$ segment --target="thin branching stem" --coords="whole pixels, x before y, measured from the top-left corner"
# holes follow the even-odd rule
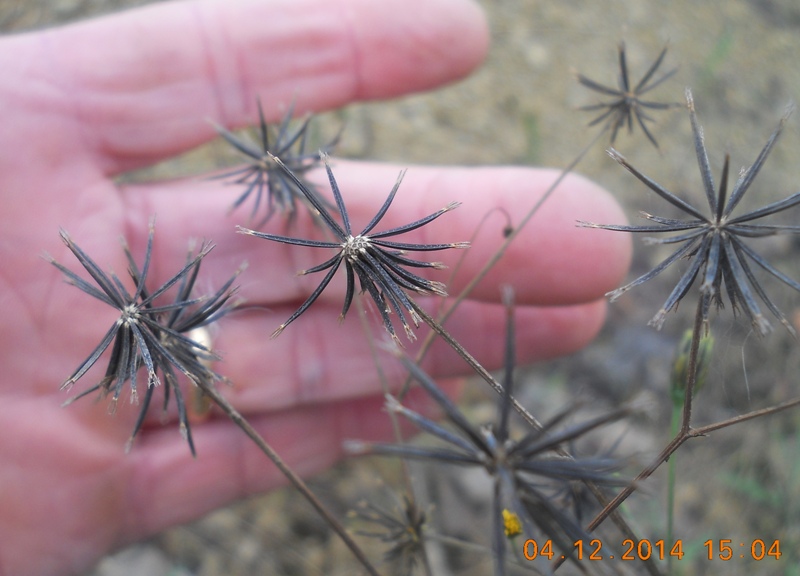
[[[425,338],[415,359],[417,364],[421,363],[437,336],[441,336],[498,394],[502,394],[503,387],[442,327],[463,301],[467,299],[477,285],[503,256],[510,245],[542,206],[552,195],[567,175],[571,173],[596,143],[607,131],[603,130],[596,135],[562,171],[556,179],[511,232],[497,251],[477,274],[453,300],[452,304],[439,315],[438,321],[434,319],[412,301],[421,317],[433,330]],[[512,406],[534,429],[541,430],[541,423],[522,406],[516,399],[512,397]],[[636,534],[618,512],[614,511],[610,514],[614,523],[627,537],[636,540]],[[586,481],[586,485],[601,505],[607,505],[608,499],[594,482]],[[397,398],[402,399],[410,387],[412,379],[410,374]],[[651,562],[646,562],[645,567],[654,576],[659,573]],[[570,456],[565,452],[559,450],[561,456]]]
[[[697,374],[697,362],[699,347],[699,342],[704,325],[703,320],[703,299],[699,298],[693,331],[687,373],[687,379],[684,399],[683,416],[680,429],[677,434],[650,465],[640,472],[633,482],[612,499],[587,527],[587,531],[593,531],[607,518],[609,514],[625,501],[637,488],[643,480],[647,479],[687,440],[692,436],[690,424],[693,392]]]
[[[703,330],[708,328],[704,320],[705,298],[707,297],[702,294],[698,301],[692,337],[687,372],[687,379],[684,400],[683,414],[680,433],[682,435],[688,435],[691,425],[692,405],[695,385],[697,381],[699,345]]]
[[[372,359],[377,372],[383,394],[386,395],[390,393],[389,385],[378,354],[375,338],[368,321],[363,300],[359,298],[357,308],[359,319],[368,342]],[[404,483],[407,490],[407,495],[411,503],[415,508],[418,504],[408,460],[404,458],[400,459]],[[392,432],[396,442],[400,444],[405,443],[397,414],[392,411],[387,411],[392,427]],[[422,564],[426,576],[433,576],[425,543],[423,542],[420,549]]]
[[[682,418],[680,429],[676,435],[662,450],[649,466],[642,470],[632,483],[618,494],[587,526],[587,531],[592,532],[629,497],[644,480],[648,478],[682,446],[688,439],[706,436],[712,432],[732,426],[753,419],[774,414],[800,405],[800,396],[773,406],[753,411],[711,424],[695,428],[691,427],[692,402],[693,392],[697,379],[700,337],[705,326],[703,319],[703,298],[698,303],[690,351]],[[557,562],[557,567],[563,562]]]
[[[504,389],[483,366],[479,363],[436,321],[412,299],[412,305],[425,323],[433,330],[432,334],[440,335],[495,391],[502,395]],[[543,425],[513,397],[510,400],[513,408],[536,430],[543,430]],[[638,541],[636,534],[614,508],[610,513],[613,522],[627,538]],[[607,506],[609,500],[594,481],[584,480],[584,483],[602,506]],[[659,576],[659,572],[653,561],[645,561],[645,567],[652,576]],[[556,453],[563,457],[572,459],[572,455],[561,448],[557,448]],[[426,343],[431,339],[427,338]]]
[[[503,256],[512,242],[516,239],[532,218],[552,195],[564,180],[575,168],[599,139],[604,132],[601,132],[582,149],[573,161],[569,163],[526,214],[520,222],[512,231],[503,243],[485,265],[465,287],[454,300],[451,306],[442,316],[439,321],[444,324],[459,304],[469,296],[476,286],[480,283]]]
[[[633,483],[627,487],[617,496],[609,502],[603,510],[591,521],[587,527],[587,531],[594,531],[609,515],[613,511],[621,505],[636,489],[643,479],[648,478],[692,435],[679,432],[661,452],[655,460],[637,476]]]
[[[711,432],[732,426],[739,423],[760,417],[774,414],[800,405],[800,397],[795,398],[767,408],[756,410],[715,423],[689,430],[689,437],[705,436]]]
[[[412,306],[426,324],[432,329],[434,333],[442,337],[467,364],[499,394],[503,395],[503,386],[465,349],[440,324],[412,299],[410,299]],[[542,430],[542,424],[526,409],[513,397],[511,401],[514,408],[535,430]]]
[[[232,421],[243,431],[276,466],[290,482],[328,523],[371,576],[381,576],[374,567],[365,554],[344,527],[316,496],[307,485],[284,461],[280,456],[238,411],[213,387],[203,385],[202,389]]]
[[[699,343],[704,326],[703,317],[703,298],[699,298],[697,307],[688,364],[684,401],[682,422],[678,433],[661,452],[654,461],[639,474],[631,484],[624,489],[602,509],[587,527],[587,531],[593,531],[636,490],[643,480],[648,478],[687,440],[695,435],[691,429],[692,398],[697,375],[697,367]]]
[[[660,453],[653,462],[639,473],[634,480],[609,502],[603,508],[587,526],[587,531],[592,532],[614,512],[641,484],[645,480],[651,476],[685,441],[694,436],[691,427],[692,399],[697,375],[697,367],[699,347],[699,343],[704,325],[703,318],[704,302],[702,296],[698,301],[689,356],[682,419],[680,429],[677,434]],[[556,561],[555,568],[559,567],[564,561]]]
[[[555,191],[566,176],[570,174],[605,132],[600,132],[583,148],[573,161],[566,166],[556,179],[511,232],[503,243],[476,275],[453,300],[452,304],[435,320],[426,314],[433,322],[426,321],[434,331],[426,336],[415,359],[418,364],[424,359],[437,334],[443,337],[444,325],[463,301],[467,299],[479,282],[483,280],[489,272],[503,256],[511,243],[515,240],[528,223]],[[412,379],[409,375],[398,397],[399,399],[403,398],[411,384]],[[493,378],[494,384],[487,380],[497,393],[502,394],[502,387]],[[518,403],[513,406],[519,412]],[[456,349],[457,354],[461,355],[460,351]],[[530,423],[538,430],[539,427]],[[485,373],[485,369],[481,368]]]

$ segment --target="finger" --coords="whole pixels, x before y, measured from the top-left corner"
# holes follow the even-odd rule
[[[355,100],[378,98],[427,89],[463,76],[483,59],[489,37],[478,6],[465,0],[264,0],[221,2],[207,0],[195,2],[172,2],[81,23],[61,29],[4,40],[4,74],[27,79],[28,94],[19,100],[24,110],[35,104],[39,116],[66,115],[66,125],[48,120],[73,141],[63,152],[90,150],[107,175],[133,169],[197,146],[215,135],[209,120],[230,127],[256,120],[256,95],[260,95],[268,119],[275,120],[295,98],[297,113],[333,108]]]
[[[220,418],[192,427],[199,456],[194,458],[175,426],[144,430],[128,455],[124,453],[125,437],[130,428],[98,409],[95,420],[32,398],[20,398],[4,403],[3,424],[19,433],[19,438],[0,442],[0,480],[4,489],[0,493],[0,526],[4,534],[15,534],[12,543],[0,542],[4,574],[84,574],[101,552],[146,537],[177,523],[188,521],[235,499],[287,483],[279,471],[232,422]],[[372,397],[355,402],[313,406],[251,419],[251,423],[296,472],[307,475],[328,467],[342,456],[343,439],[384,440],[391,438],[390,421],[383,409],[383,397]],[[438,417],[438,410],[419,389],[406,400],[409,406],[431,417]],[[53,510],[68,505],[73,513],[54,516]],[[452,395],[459,386],[444,387]]]
[[[268,341],[268,335],[292,310],[280,308],[261,313],[234,315],[220,324],[215,342],[224,359],[215,368],[232,380],[234,386],[225,393],[238,410],[248,414],[276,410],[298,405],[350,399],[383,392],[380,373],[392,392],[405,381],[408,372],[390,355],[379,349],[386,336],[374,307],[370,304],[369,312],[372,336],[365,333],[356,311],[340,326],[337,321],[339,309],[327,306],[319,307],[293,324],[276,339]],[[516,340],[519,364],[525,364],[575,351],[586,345],[599,332],[605,313],[605,303],[601,301],[590,304],[565,307],[516,307]],[[502,368],[505,343],[498,335],[503,334],[506,319],[502,305],[466,301],[447,324],[447,329],[486,369]],[[422,365],[431,376],[439,378],[474,374],[467,364],[446,343],[438,340]],[[407,353],[414,356],[420,345],[403,340]],[[371,356],[369,337],[378,340],[376,356]],[[423,326],[417,332],[421,340],[429,330]]]
[[[605,190],[577,175],[567,177],[513,242],[506,253],[472,295],[479,299],[498,301],[500,285],[509,284],[517,288],[517,301],[523,304],[564,305],[594,301],[619,285],[630,263],[631,245],[628,236],[575,227],[577,220],[618,223],[626,221],[620,206]],[[278,303],[300,304],[320,282],[321,275],[296,276],[297,272],[323,262],[333,255],[332,250],[286,245],[233,233],[233,224],[243,221],[239,212],[226,219],[221,216],[236,196],[238,187],[212,182],[186,182],[127,187],[125,197],[130,231],[140,230],[139,245],[143,243],[147,219],[156,212],[159,216],[157,236],[162,246],[184,246],[187,237],[209,237],[219,244],[205,271],[219,282],[244,259],[251,265],[241,279],[242,293],[251,303],[272,306]],[[405,242],[434,243],[474,240],[469,250],[448,250],[420,256],[444,261],[452,271],[461,257],[465,258],[447,291],[455,295],[472,279],[505,241],[503,230],[507,224],[518,225],[522,217],[546,192],[559,173],[553,170],[521,168],[450,168],[411,166],[390,209],[376,231],[407,224],[458,200],[464,203],[428,225],[399,237]],[[355,230],[360,230],[379,209],[400,172],[397,166],[337,161],[333,169]],[[290,230],[276,217],[265,230],[296,237],[331,240],[308,218],[300,218]],[[341,304],[344,292],[343,282],[334,280],[319,300]],[[156,254],[164,270],[177,269],[176,251],[165,250]],[[434,271],[428,277],[447,282],[449,271]]]
[[[119,503],[124,501],[124,478],[120,474],[124,436],[115,434],[107,414],[103,428],[82,420],[71,411],[59,409],[57,405],[19,394],[5,396],[0,417],[7,430],[14,430],[15,440],[9,442],[11,434],[7,434],[0,443],[0,460],[3,464],[0,474],[0,532],[5,535],[0,544],[3,574],[82,574],[96,561],[98,553],[110,549],[116,536],[112,523],[118,520]],[[56,509],[69,509],[70,513],[54,514]]]
[[[225,319],[212,329],[214,347],[223,358],[213,368],[231,381],[232,386],[224,389],[225,395],[240,412],[247,415],[270,413],[304,405],[355,399],[390,392],[395,393],[406,380],[408,371],[380,346],[388,339],[372,303],[367,312],[369,328],[366,332],[355,309],[341,326],[338,321],[339,308],[324,305],[316,308],[294,323],[277,338],[270,340],[268,335],[293,311],[284,307],[259,311],[238,312]],[[602,302],[564,307],[515,307],[517,363],[523,365],[570,353],[583,348],[597,335],[605,317],[606,304]],[[467,351],[488,370],[503,368],[505,342],[499,335],[504,333],[506,318],[503,305],[465,301],[446,324],[446,328]],[[476,375],[465,361],[447,344],[440,339],[435,342],[422,365],[429,375],[437,379]],[[415,331],[420,339],[415,343],[403,338],[404,352],[414,358],[429,328],[424,326]],[[146,420],[152,425],[163,424],[165,416],[157,407],[161,400],[155,400]],[[119,418],[133,418],[139,409],[121,405]],[[168,409],[168,419],[175,422],[177,414],[174,402]]]
[[[130,513],[126,537],[135,540],[156,533],[172,525],[186,522],[239,498],[286,484],[286,479],[258,448],[237,428],[228,421],[215,420],[193,428],[198,452],[198,458],[192,458],[184,442],[171,430],[155,430],[144,436],[124,462],[127,500],[123,504]],[[392,425],[383,408],[384,400],[381,395],[355,401],[310,406],[248,419],[261,435],[298,475],[307,476],[330,466],[343,456],[342,441],[348,439],[368,440],[389,440],[392,436]],[[438,417],[438,408],[419,390],[415,390],[404,403],[430,417]],[[454,386],[447,386],[446,390],[452,394]]]

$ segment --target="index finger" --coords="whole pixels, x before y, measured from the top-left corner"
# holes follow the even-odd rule
[[[476,4],[464,0],[248,0],[226,1],[169,2],[62,28],[4,39],[0,57],[6,77],[27,78],[25,95],[20,93],[19,106],[37,106],[31,113],[56,113],[60,120],[47,123],[51,137],[70,137],[72,145],[64,147],[67,154],[89,152],[106,175],[144,166],[192,148],[216,136],[209,119],[223,126],[239,126],[256,118],[256,95],[260,95],[268,120],[275,120],[296,97],[296,112],[334,108],[355,100],[380,98],[427,89],[465,75],[483,59],[488,41],[486,25]],[[20,127],[29,136],[36,126]],[[52,134],[54,125],[65,134]]]
[[[545,305],[568,305],[592,302],[618,286],[627,271],[631,254],[630,237],[616,234],[599,234],[594,230],[576,227],[576,221],[625,222],[623,210],[608,192],[583,177],[571,175],[564,180],[472,295],[479,300],[498,301],[502,283],[514,285],[520,304]],[[244,259],[252,265],[241,279],[243,296],[255,304],[271,305],[301,302],[318,286],[320,274],[297,276],[296,272],[319,264],[334,255],[328,250],[281,244],[234,233],[234,224],[247,224],[240,211],[224,218],[225,213],[240,189],[217,182],[184,181],[165,184],[130,185],[125,188],[127,229],[139,235],[131,240],[142,247],[150,215],[158,213],[160,242],[167,246],[185,246],[187,236],[211,238],[219,245],[207,264],[210,277],[223,278]],[[413,166],[409,168],[393,203],[375,232],[407,224],[458,200],[462,205],[425,226],[397,237],[402,242],[430,244],[472,240],[478,227],[482,227],[468,251],[447,250],[430,255],[453,269],[465,253],[464,260],[447,291],[456,296],[504,242],[503,229],[506,225],[517,226],[526,212],[544,195],[559,175],[558,170],[503,167],[462,168]],[[354,228],[361,229],[378,210],[398,176],[401,166],[336,160],[332,167]],[[269,223],[269,232],[301,238],[325,238],[310,218],[300,218],[289,231],[278,218]],[[157,270],[180,269],[179,252],[154,253]],[[322,295],[320,301],[341,302],[344,294],[343,282],[333,281]],[[428,274],[433,280],[448,281],[448,270]],[[330,200],[330,189],[326,182],[320,189]],[[315,181],[323,181],[324,175],[316,174]]]

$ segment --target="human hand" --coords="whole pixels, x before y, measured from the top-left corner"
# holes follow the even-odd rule
[[[182,267],[189,238],[209,238],[219,245],[204,263],[200,278],[217,288],[244,259],[251,265],[241,280],[243,298],[267,311],[234,314],[222,322],[213,344],[225,359],[217,368],[235,383],[223,392],[300,474],[311,474],[339,459],[343,437],[369,439],[389,435],[367,345],[356,318],[337,326],[343,287],[332,285],[320,300],[276,341],[267,338],[309,292],[315,279],[293,277],[319,255],[234,234],[235,219],[223,216],[238,191],[220,182],[191,180],[118,186],[113,177],[198,146],[216,135],[207,119],[229,127],[253,122],[257,94],[273,121],[296,96],[298,112],[334,108],[355,100],[379,98],[430,88],[466,74],[483,59],[487,41],[485,24],[475,6],[461,0],[278,0],[268,1],[169,3],[59,29],[2,38],[0,99],[6,112],[0,138],[1,258],[2,265],[0,336],[3,369],[0,389],[0,576],[80,573],[109,550],[196,517],[234,499],[279,485],[283,478],[229,421],[216,416],[192,429],[200,457],[194,459],[173,426],[159,427],[156,414],[127,455],[123,450],[138,410],[121,402],[115,416],[88,400],[60,408],[67,395],[57,389],[116,319],[113,311],[63,282],[63,276],[40,258],[44,250],[75,271],[83,272],[57,237],[61,226],[104,268],[123,272],[127,265],[116,239],[124,235],[137,259],[144,253],[149,218],[158,214],[151,278],[156,285]],[[571,176],[447,327],[490,368],[500,364],[503,315],[497,300],[502,282],[516,286],[520,362],[578,349],[595,335],[605,314],[601,294],[617,285],[629,262],[628,240],[617,235],[596,236],[574,227],[574,220],[616,221],[623,217],[612,199],[587,181]],[[465,204],[435,225],[408,235],[438,241],[467,240],[484,214],[499,204],[514,216],[526,210],[557,175],[554,171],[518,169],[411,168],[385,221],[386,227],[405,223],[459,199]],[[337,161],[334,168],[354,222],[364,222],[374,213],[395,180],[399,167]],[[472,248],[450,292],[456,293],[503,240],[486,232]],[[447,349],[435,346],[425,368],[441,378],[462,374],[466,367]],[[77,392],[100,378],[92,372],[75,387]],[[296,235],[308,233],[314,225],[300,219]],[[402,371],[395,366],[388,375],[399,383]],[[459,255],[443,255],[452,266]]]

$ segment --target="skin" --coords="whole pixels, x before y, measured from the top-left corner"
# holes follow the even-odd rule
[[[309,476],[340,459],[342,438],[389,438],[389,426],[356,309],[341,326],[336,323],[345,289],[339,277],[313,307],[273,342],[267,337],[302,301],[320,278],[294,275],[330,255],[234,234],[234,223],[246,224],[242,215],[224,216],[238,190],[218,181],[192,180],[132,185],[116,185],[114,176],[182,152],[216,137],[207,119],[232,128],[254,122],[257,93],[271,121],[295,98],[297,114],[428,89],[463,77],[481,63],[488,46],[487,26],[478,8],[465,0],[244,0],[236,3],[202,2],[167,3],[61,28],[0,39],[0,101],[5,112],[0,139],[0,262],[0,424],[0,576],[78,574],[109,551],[205,513],[238,498],[281,485],[284,479],[233,425],[217,414],[193,427],[199,458],[193,459],[171,420],[163,427],[156,411],[129,454],[123,452],[137,409],[121,401],[113,418],[104,404],[84,400],[62,409],[69,395],[58,387],[98,342],[115,318],[114,311],[63,282],[60,272],[40,258],[45,251],[73,270],[84,272],[57,237],[61,226],[105,269],[123,273],[126,267],[117,239],[124,234],[137,258],[142,258],[150,216],[158,214],[151,281],[159,285],[182,266],[188,238],[212,238],[218,245],[202,266],[200,285],[218,287],[245,259],[251,266],[240,278],[241,296],[258,308],[229,316],[214,331],[214,345],[225,358],[217,368],[236,384],[224,392],[297,472]],[[577,176],[571,175],[447,327],[490,368],[500,366],[503,319],[498,286],[509,283],[516,288],[519,362],[567,353],[585,345],[599,331],[606,309],[601,295],[618,285],[630,261],[628,237],[575,229],[574,221],[624,222],[620,208],[604,190]],[[407,241],[440,242],[469,239],[485,214],[497,205],[521,215],[558,174],[551,170],[506,168],[410,167],[393,206],[379,230],[406,223],[458,199],[465,204],[433,225],[406,235]],[[356,229],[381,205],[401,167],[336,160],[334,168]],[[502,242],[500,218],[490,218],[448,290],[455,294]],[[445,346],[435,346],[424,368],[446,380],[468,371]],[[403,375],[393,360],[384,358],[390,381],[396,385]],[[319,233],[302,217],[293,233],[303,237]],[[76,385],[73,394],[97,381],[97,370]],[[452,267],[464,252],[437,254]],[[425,400],[418,396],[414,407],[425,410]]]

